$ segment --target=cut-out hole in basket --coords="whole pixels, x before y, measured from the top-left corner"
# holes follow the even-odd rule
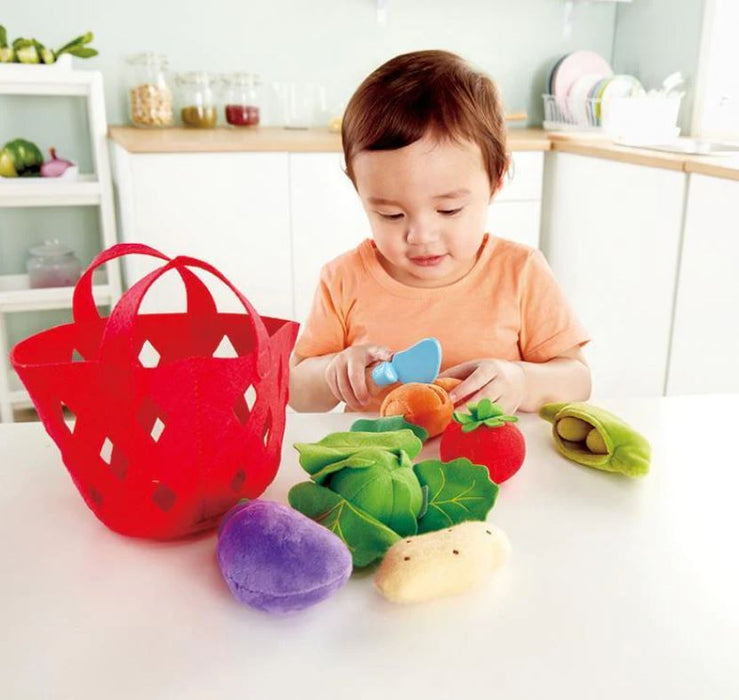
[[[77,421],[77,417],[75,413],[63,402],[61,402],[60,406],[62,421],[69,431],[73,435],[75,429]]]
[[[230,485],[233,490],[238,493],[241,489],[246,479],[246,474],[244,469],[240,468],[234,476],[231,481]]]
[[[218,358],[235,358],[240,356],[234,347],[228,335],[224,335],[213,354],[213,357]]]
[[[266,421],[262,436],[263,443],[267,448],[272,425],[271,414],[272,413],[268,412]]]
[[[238,397],[234,405],[234,412],[241,425],[245,426],[247,423],[252,410],[255,404],[257,396],[253,385],[249,385],[249,386],[242,396]]]
[[[112,460],[113,444],[111,440],[106,437],[100,451],[100,456],[103,461],[109,466],[110,466]]]
[[[172,508],[176,500],[176,494],[167,486],[159,482],[152,495],[152,499],[157,507],[166,512]]]
[[[160,354],[148,339],[146,340],[142,346],[138,356],[139,361],[144,368],[152,368],[158,366],[161,358]]]
[[[163,411],[147,396],[142,402],[138,411],[137,416],[138,422],[146,433],[148,433],[154,442],[158,442],[166,426],[166,418]]]
[[[76,348],[73,348],[73,350],[71,358],[71,362],[74,363],[81,362],[85,362],[85,359]]]
[[[121,450],[117,449],[110,439],[106,436],[100,451],[100,456],[103,461],[110,469],[111,473],[119,479],[124,479],[127,471],[128,463],[127,459]]]
[[[164,430],[165,426],[163,422],[157,417],[150,433],[151,436],[156,443],[159,439]]]

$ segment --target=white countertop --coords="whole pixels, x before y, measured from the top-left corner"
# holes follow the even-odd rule
[[[239,605],[231,596],[215,563],[215,533],[176,543],[156,543],[125,538],[108,531],[89,513],[62,465],[58,451],[39,424],[0,424],[0,543],[4,568],[0,580],[0,694],[3,698],[104,699],[130,698],[215,699],[329,698],[354,699],[420,698],[567,699],[708,698],[712,700],[739,697],[736,657],[739,646],[739,558],[736,541],[739,530],[739,459],[733,445],[739,396],[600,401],[650,438],[654,451],[651,475],[638,481],[577,466],[555,453],[548,424],[534,415],[523,416],[519,424],[527,439],[528,456],[522,470],[502,487],[490,519],[508,532],[513,558],[484,588],[453,598],[410,607],[391,604],[374,591],[370,574],[356,574],[336,596],[302,613],[279,619]],[[289,414],[282,470],[264,497],[285,502],[289,486],[303,478],[292,442],[317,440],[352,423],[353,416]],[[430,456],[437,447],[432,443],[422,456]]]

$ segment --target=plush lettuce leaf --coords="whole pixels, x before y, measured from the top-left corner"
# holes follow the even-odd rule
[[[396,430],[398,431],[376,433],[368,432],[344,432],[332,433],[316,443],[298,443],[294,445],[300,454],[299,461],[304,470],[311,475],[312,480],[320,484],[330,475],[343,468],[363,468],[371,466],[375,462],[378,451],[392,452],[399,457],[403,451],[412,459],[422,450],[422,442],[410,429]]]
[[[424,443],[428,438],[428,432],[423,428],[409,422],[401,415],[382,417],[378,419],[360,419],[354,422],[349,430],[352,432],[385,432],[406,429],[412,430],[417,437]]]
[[[399,457],[389,452],[379,452],[375,465],[365,469],[345,469],[334,474],[325,485],[358,508],[375,518],[401,536],[415,535],[417,531],[417,519],[423,503],[423,493],[410,460],[403,451]]]
[[[385,551],[401,538],[390,529],[337,494],[312,482],[304,482],[292,487],[288,495],[288,501],[292,507],[329,529],[342,539],[351,551],[354,567],[364,567],[385,555]]]
[[[498,486],[490,480],[487,467],[473,464],[467,458],[460,458],[444,463],[438,460],[427,460],[414,465],[413,469],[422,487],[428,488],[426,513],[418,520],[418,532],[423,533],[441,529],[468,520],[484,520],[494,504],[498,491]]]

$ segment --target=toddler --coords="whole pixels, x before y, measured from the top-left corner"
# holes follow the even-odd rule
[[[371,367],[429,335],[442,343],[442,375],[463,380],[449,393],[455,405],[488,397],[508,412],[537,410],[548,401],[586,400],[590,394],[590,372],[581,350],[589,337],[574,315],[541,252],[485,232],[488,207],[502,183],[508,167],[505,122],[495,83],[450,52],[434,50],[408,53],[387,61],[364,80],[348,103],[341,127],[346,170],[368,215],[373,237],[324,266],[311,310],[290,362],[290,404],[296,411],[327,411],[344,401],[349,410],[376,411],[388,390],[376,387],[370,377]]]

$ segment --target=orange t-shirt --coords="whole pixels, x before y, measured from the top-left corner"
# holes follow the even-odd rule
[[[588,335],[576,318],[541,251],[501,238],[486,236],[477,261],[466,276],[450,285],[434,288],[408,286],[392,278],[378,262],[374,242],[369,239],[324,266],[310,313],[295,347],[296,354],[303,358],[338,352],[355,344],[379,344],[395,352],[405,349],[424,337],[438,338],[442,348],[442,370],[470,360],[488,358],[545,362],[568,350],[588,342]],[[378,406],[369,406],[366,410],[376,410]]]

